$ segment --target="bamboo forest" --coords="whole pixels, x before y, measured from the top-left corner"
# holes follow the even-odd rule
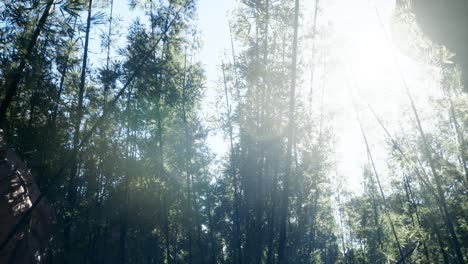
[[[39,0],[0,0],[0,264],[85,264],[112,263],[211,264],[362,263],[373,264],[468,263],[468,0]]]

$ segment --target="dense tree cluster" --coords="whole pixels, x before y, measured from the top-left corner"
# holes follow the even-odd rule
[[[317,21],[320,5],[317,0],[312,11],[312,25],[302,25],[302,0],[242,0],[234,12],[231,26],[231,54],[220,68],[222,99],[217,103],[221,113],[219,124],[226,137],[229,151],[217,165],[207,145],[208,129],[201,117],[201,105],[205,85],[203,68],[196,58],[198,46],[195,24],[196,0],[157,0],[129,1],[128,6],[142,11],[140,17],[132,22],[124,36],[117,36],[119,22],[113,14],[115,1],[1,1],[0,48],[0,126],[5,131],[9,146],[25,160],[42,192],[56,213],[55,222],[45,263],[407,263],[465,263],[468,259],[468,145],[466,141],[468,124],[468,97],[463,91],[459,67],[446,62],[447,49],[432,44],[425,47],[441,57],[430,60],[441,69],[443,96],[431,103],[438,116],[430,125],[421,118],[408,86],[406,87],[411,121],[400,134],[392,134],[375,111],[375,123],[387,137],[390,175],[383,174],[375,162],[365,129],[361,128],[369,162],[363,169],[363,191],[357,194],[347,192],[344,184],[346,176],[337,172],[332,128],[325,113],[312,111],[318,101],[315,81],[326,68],[318,63],[327,59],[320,49]],[[92,38],[101,40],[101,59],[93,58],[90,48]],[[304,71],[312,74],[310,91],[298,90],[305,86]],[[382,178],[392,178],[390,188],[384,188]],[[312,54],[311,64],[301,59]],[[305,52],[311,43],[311,53]]]

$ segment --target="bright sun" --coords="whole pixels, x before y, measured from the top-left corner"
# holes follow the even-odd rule
[[[387,170],[386,159],[386,138],[367,105],[371,105],[373,109],[391,129],[397,128],[399,122],[405,118],[403,111],[408,105],[398,68],[402,67],[405,71],[416,72],[421,71],[418,63],[402,55],[392,42],[379,20],[373,8],[369,17],[373,17],[375,23],[364,23],[352,26],[358,29],[351,31],[338,31],[339,37],[345,39],[333,48],[335,68],[334,73],[329,77],[325,88],[328,98],[325,108],[334,113],[335,130],[338,138],[337,151],[339,161],[342,169],[341,174],[346,175],[349,189],[356,191],[361,190],[361,182],[362,166],[367,163],[365,147],[356,117],[360,117],[362,121],[372,148],[373,154],[377,157],[379,169],[383,171]],[[417,82],[413,79],[406,80],[411,84]],[[353,102],[356,104],[358,110],[354,111]],[[418,76],[417,72],[410,76]],[[416,86],[411,88],[416,90]]]

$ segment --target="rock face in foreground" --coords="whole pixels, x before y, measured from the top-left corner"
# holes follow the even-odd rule
[[[34,181],[32,175],[21,160],[12,150],[8,149],[4,136],[0,129],[0,243],[3,242],[24,213],[31,207],[32,203],[40,194],[38,187]],[[50,234],[53,216],[52,210],[44,198],[33,211],[25,223],[17,229],[15,235],[4,248],[0,250],[0,263],[4,264],[13,263],[21,264],[38,263],[45,263],[45,259],[50,238]]]

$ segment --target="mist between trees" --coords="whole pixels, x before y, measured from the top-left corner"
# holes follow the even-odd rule
[[[423,22],[437,23],[425,16],[423,20],[409,2],[399,0],[393,12],[391,30],[375,5],[375,27],[389,49],[374,61],[372,57],[382,50],[370,47],[357,67],[354,59],[340,58],[334,52],[347,45],[333,38],[334,26],[323,22],[328,1],[274,0],[241,0],[228,16],[229,44],[218,68],[213,108],[217,113],[206,113],[207,76],[200,53],[202,44],[216,39],[204,39],[197,26],[198,0],[143,0],[139,1],[83,0],[4,1],[0,3],[0,157],[0,263],[405,263],[466,263],[468,259],[468,170],[467,158],[468,98],[464,86],[464,53],[449,48],[464,46],[468,43],[444,46],[440,37],[434,42]],[[386,122],[392,117],[369,98],[369,94],[385,93],[386,86],[400,87],[392,93],[403,106],[396,122]],[[435,88],[429,96],[413,85],[417,82],[402,58],[409,58],[428,68],[427,79],[435,80]],[[337,155],[337,144],[362,154],[359,171],[347,170]],[[225,153],[217,156],[210,146],[215,133],[222,133]],[[380,80],[363,90],[379,70],[393,81]],[[348,142],[342,136],[353,129],[347,123],[353,123],[359,139]],[[325,97],[333,85],[342,87],[334,101]],[[338,131],[335,126],[340,115],[349,117]],[[339,110],[329,111],[330,107],[345,102]],[[384,140],[374,141],[376,132]]]

